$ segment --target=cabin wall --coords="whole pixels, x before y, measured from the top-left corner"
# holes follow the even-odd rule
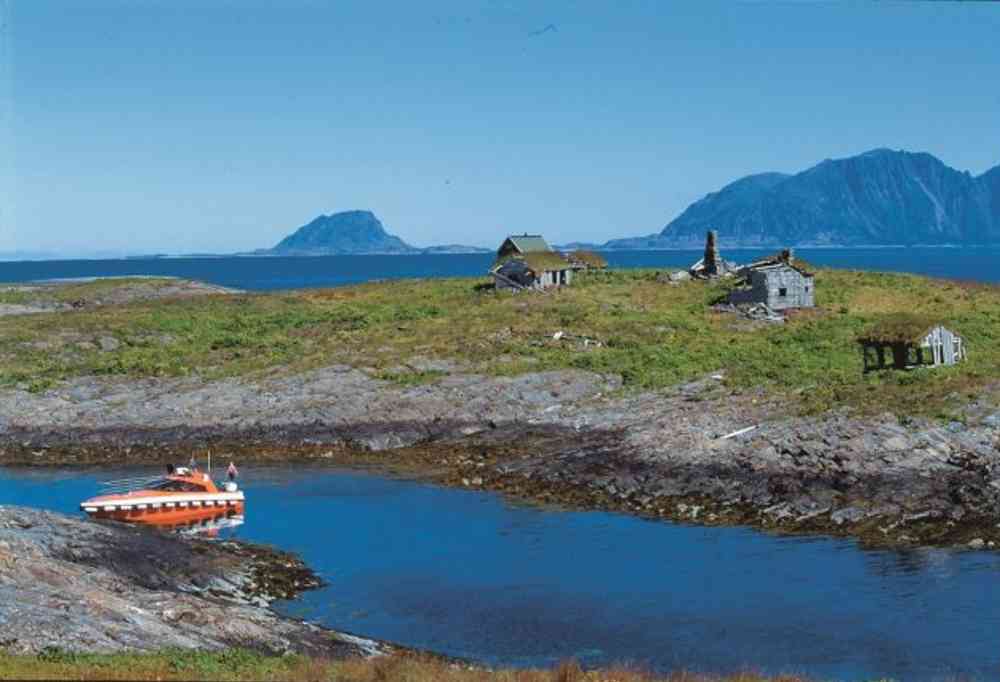
[[[815,306],[813,279],[790,267],[763,270],[750,270],[748,274],[748,287],[734,290],[727,299],[733,304],[764,303],[773,310],[811,307]]]
[[[942,326],[937,326],[924,338],[921,345],[931,353],[934,365],[953,365],[965,358],[964,344],[960,336]]]
[[[814,307],[814,295],[812,278],[807,277],[793,268],[783,268],[754,273],[764,278],[763,286],[767,292],[767,305],[774,310],[810,307]]]
[[[730,303],[737,304],[768,303],[768,294],[766,280],[761,273],[751,271],[749,275],[749,287],[745,288],[737,289],[731,292],[728,298]]]
[[[493,277],[494,281],[495,290],[508,290],[513,291],[518,289],[508,278],[494,273]]]
[[[568,266],[565,270],[545,270],[538,281],[540,287],[545,288],[570,284],[572,280],[573,272]]]
[[[529,288],[544,289],[557,286],[568,285],[572,282],[573,270],[568,267],[563,270],[548,270],[533,278],[528,278],[521,272],[516,271],[512,268],[501,268],[493,272],[494,283],[496,290],[519,290],[515,283],[520,284],[522,288]]]

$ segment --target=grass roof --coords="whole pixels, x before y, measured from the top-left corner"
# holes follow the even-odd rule
[[[496,261],[493,267],[497,267],[510,260],[519,260],[525,262],[528,267],[537,274],[545,271],[562,270],[569,268],[569,263],[564,257],[557,253],[553,252],[529,252],[531,253],[510,255]]]
[[[569,254],[570,261],[575,261],[586,265],[590,267],[599,268],[604,268],[608,266],[606,259],[598,253],[587,250],[576,250]]]
[[[531,235],[525,234],[523,235],[511,235],[507,237],[516,247],[521,253],[542,252],[548,252],[552,249],[541,235]]]
[[[941,319],[930,316],[912,313],[901,312],[888,314],[882,317],[857,338],[860,343],[886,344],[903,343],[918,343],[936,326],[942,323]]]

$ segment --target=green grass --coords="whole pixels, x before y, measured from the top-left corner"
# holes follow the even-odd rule
[[[786,325],[756,325],[711,310],[709,304],[723,296],[725,285],[688,282],[675,286],[657,282],[652,271],[630,270],[580,274],[571,286],[549,294],[496,294],[474,286],[483,280],[459,279],[383,282],[335,289],[291,293],[180,298],[14,318],[0,318],[0,387],[22,384],[39,391],[74,376],[200,376],[207,379],[297,371],[338,363],[374,368],[377,375],[407,386],[437,380],[437,372],[390,373],[413,356],[457,359],[484,373],[501,374],[568,368],[621,374],[628,390],[660,389],[715,371],[726,371],[726,387],[734,392],[758,388],[791,397],[803,413],[845,404],[867,411],[943,414],[983,390],[1000,372],[1000,288],[947,282],[908,275],[819,270],[816,275],[817,309],[796,314]],[[969,361],[953,368],[864,374],[856,336],[880,318],[901,311],[941,318],[967,339]],[[93,345],[101,337],[113,337],[122,345],[108,353]],[[113,287],[122,283],[112,280],[87,285]],[[555,331],[565,331],[567,340],[553,341]],[[582,337],[600,343],[583,346]]]
[[[336,662],[294,655],[284,656],[269,656],[239,649],[218,652],[170,650],[146,654],[73,654],[51,649],[36,656],[14,656],[0,653],[0,679],[97,680],[202,680],[210,681],[265,680],[300,682],[326,680],[332,682],[769,682],[804,682],[804,678],[796,676],[767,677],[751,673],[740,673],[729,676],[713,676],[681,672],[660,676],[625,666],[595,671],[583,671],[576,663],[566,662],[551,670],[486,670],[450,663],[434,658],[408,655],[383,657],[371,660],[358,659]]]

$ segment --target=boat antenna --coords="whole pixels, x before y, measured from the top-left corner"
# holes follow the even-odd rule
[[[212,450],[208,449],[207,454],[207,470],[208,474],[211,474],[211,451]]]

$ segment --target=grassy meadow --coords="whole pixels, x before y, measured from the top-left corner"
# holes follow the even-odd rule
[[[729,391],[757,389],[793,398],[798,410],[807,414],[846,404],[864,411],[884,410],[945,416],[957,404],[979,395],[1000,373],[1000,288],[906,275],[820,269],[816,275],[817,309],[796,312],[786,324],[757,323],[709,308],[724,295],[727,284],[690,281],[674,285],[658,281],[654,270],[630,270],[584,273],[571,286],[553,292],[513,295],[492,292],[483,279],[445,279],[382,282],[324,290],[157,299],[31,315],[0,317],[0,386],[42,391],[77,376],[160,377],[196,376],[206,379],[294,372],[340,363],[368,369],[373,375],[404,386],[436,381],[444,374],[441,370],[406,369],[406,361],[416,358],[452,359],[472,371],[501,375],[568,367],[622,375],[626,390],[660,389],[716,371],[724,371]],[[903,310],[943,320],[967,339],[968,361],[954,368],[864,374],[856,337],[877,320]],[[107,280],[73,285],[56,294],[61,300],[88,301],[129,280]],[[7,292],[7,297],[26,303],[32,292]]]
[[[165,680],[328,682],[805,682],[804,678],[793,676],[770,677],[747,673],[719,677],[680,672],[666,675],[657,675],[626,667],[586,672],[570,661],[550,670],[483,670],[415,656],[392,656],[368,660],[359,659],[337,662],[292,655],[275,657],[237,649],[220,652],[165,651],[153,654],[72,654],[56,651],[45,652],[37,656],[16,656],[0,654],[0,679],[37,680]]]

